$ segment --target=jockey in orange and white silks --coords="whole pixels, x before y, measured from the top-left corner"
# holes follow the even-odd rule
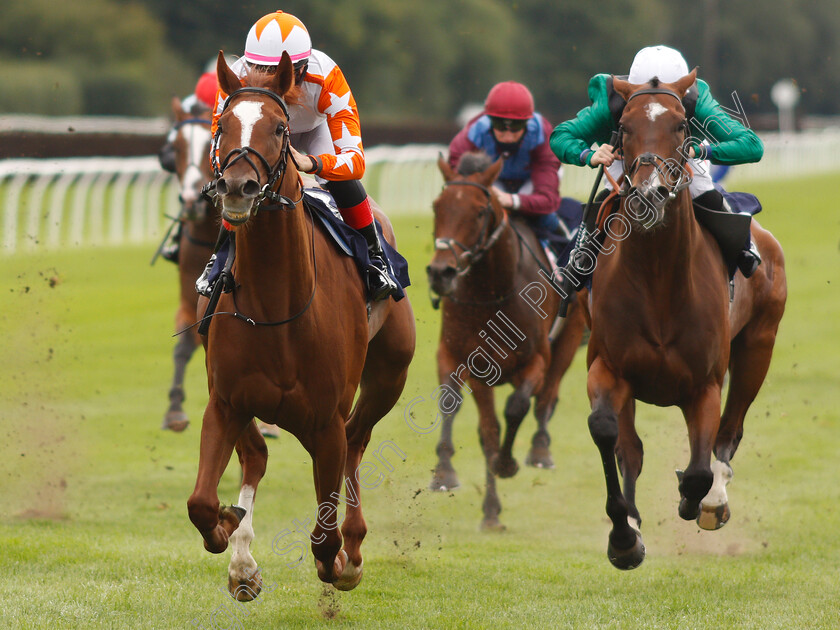
[[[242,79],[252,66],[277,66],[283,51],[288,52],[295,67],[296,82],[305,94],[300,103],[289,106],[290,126],[293,146],[300,152],[311,154],[317,161],[316,169],[307,171],[326,181],[336,181],[360,179],[364,173],[365,163],[357,106],[349,86],[339,66],[326,53],[311,48],[310,38],[302,22],[293,16],[279,12],[262,17],[252,28],[247,39],[244,55],[230,67]],[[219,92],[211,131],[215,134],[218,118],[227,95]]]
[[[369,198],[361,182],[365,169],[365,159],[356,102],[341,69],[328,55],[311,47],[311,40],[305,25],[293,15],[279,11],[261,17],[249,31],[243,56],[230,67],[240,78],[244,78],[250,69],[256,67],[265,72],[274,72],[284,52],[289,54],[295,70],[295,83],[302,91],[304,98],[288,107],[292,155],[299,169],[316,177],[317,181],[331,193],[345,222],[366,237],[371,262],[380,272],[372,270],[368,277],[370,293],[373,299],[383,299],[399,289],[386,271],[388,267],[375,227]],[[219,117],[228,95],[220,91],[217,96],[211,131],[215,139]]]

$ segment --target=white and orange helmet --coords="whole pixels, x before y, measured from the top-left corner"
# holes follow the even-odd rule
[[[284,51],[288,53],[293,64],[298,66],[306,62],[311,53],[311,40],[305,25],[296,17],[280,10],[262,17],[253,25],[248,34],[245,48],[244,57],[250,64],[269,66],[274,66],[278,64]]]

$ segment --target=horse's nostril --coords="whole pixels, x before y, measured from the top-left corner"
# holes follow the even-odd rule
[[[661,185],[656,188],[655,193],[658,199],[667,199],[670,192],[667,186]]]
[[[226,180],[223,178],[219,178],[216,183],[216,192],[223,195],[228,194],[228,186]]]
[[[254,180],[249,180],[245,182],[242,188],[242,193],[246,196],[257,196],[260,191],[260,187],[258,182]]]

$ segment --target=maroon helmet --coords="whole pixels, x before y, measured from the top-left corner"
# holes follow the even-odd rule
[[[531,93],[526,86],[520,83],[509,81],[496,84],[490,91],[485,101],[484,108],[486,114],[492,117],[519,120],[527,120],[534,116],[534,101]]]

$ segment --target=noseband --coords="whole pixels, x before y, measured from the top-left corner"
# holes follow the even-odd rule
[[[295,201],[272,190],[279,179],[281,186],[286,173],[290,141],[290,133],[288,123],[289,117],[288,108],[284,100],[278,95],[270,90],[256,87],[242,87],[232,92],[223,106],[220,117],[237,95],[253,93],[270,97],[280,106],[287,121],[284,130],[281,151],[276,163],[272,167],[262,154],[251,146],[246,146],[231,150],[219,163],[215,149],[218,145],[222,130],[221,124],[218,126],[213,140],[212,163],[216,180],[222,177],[226,169],[240,160],[244,160],[255,172],[258,184],[262,184],[262,179],[260,171],[251,156],[255,156],[268,174],[267,182],[261,186],[260,192],[256,199],[253,211],[255,215],[265,199],[289,210],[293,209],[299,200]],[[215,182],[211,185],[215,188]]]
[[[664,158],[656,153],[648,152],[642,153],[635,158],[629,166],[625,163],[624,179],[628,188],[622,195],[627,195],[635,188],[631,180],[642,166],[651,165],[667,184],[669,200],[673,200],[679,192],[686,188],[691,184],[693,177],[687,164],[688,154],[683,151],[679,151],[680,163],[673,158]],[[649,88],[635,92],[629,97],[627,102],[638,96],[646,94],[663,94],[673,97],[682,104],[682,100],[675,92],[662,88]],[[684,138],[688,138],[689,130],[688,121],[684,118],[680,125],[680,129],[684,132]],[[619,136],[618,145],[623,147],[623,136],[625,132],[623,126],[619,125]]]
[[[472,249],[455,239],[449,238],[435,238],[435,250],[450,250],[455,258],[459,276],[467,273],[473,264],[480,260],[499,238],[504,228],[508,225],[507,214],[503,214],[503,219],[491,234],[490,229],[490,221],[494,215],[491,202],[492,198],[492,193],[487,187],[475,182],[467,181],[448,181],[443,186],[459,185],[464,186],[472,186],[480,189],[488,197],[485,205],[480,211],[479,216],[484,216],[484,222],[482,226],[479,241]],[[457,253],[456,246],[462,250],[461,256]],[[462,258],[466,260],[466,265],[462,265]]]

